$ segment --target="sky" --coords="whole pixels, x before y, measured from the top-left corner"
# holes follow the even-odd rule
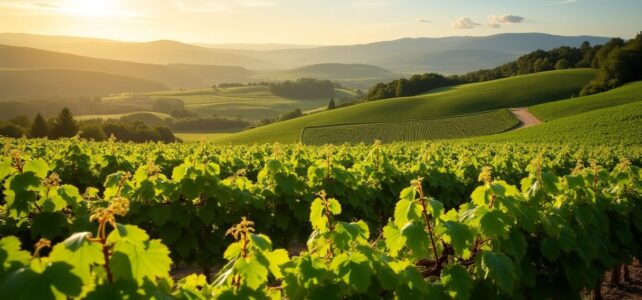
[[[642,0],[396,0],[0,0],[0,32],[18,32],[39,34],[94,37],[132,41],[148,41],[166,39],[195,43],[280,43],[310,45],[354,44],[410,37],[475,36],[511,32],[540,32],[564,35],[589,35],[630,38],[642,30]]]

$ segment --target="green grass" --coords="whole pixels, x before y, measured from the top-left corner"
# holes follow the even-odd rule
[[[355,123],[394,122],[414,120],[422,120],[446,117],[504,108],[529,106],[567,98],[578,93],[582,87],[593,78],[596,70],[586,69],[569,70],[545,72],[480,83],[468,84],[442,89],[418,96],[383,100],[336,109],[269,125],[238,133],[221,139],[222,142],[241,143],[259,143],[272,142],[293,143],[298,141],[301,132],[304,127],[338,124]]]
[[[449,139],[494,134],[506,131],[518,125],[519,121],[506,109],[472,114],[463,116],[426,120],[395,122],[334,125],[311,127],[305,128],[301,135],[301,141],[305,144],[315,145],[353,143],[371,143],[377,140],[387,143],[401,141]]]
[[[475,138],[471,140],[486,142],[517,142],[540,143],[568,143],[574,141],[591,144],[617,144],[642,145],[642,101],[641,101],[595,110],[553,120],[540,125],[492,136]]]
[[[139,112],[136,112],[120,114],[114,114],[92,115],[80,115],[73,117],[78,120],[99,119],[107,120],[114,119],[119,119],[126,116],[128,117],[145,116],[147,115],[156,117],[160,119],[173,119],[173,117],[167,114],[158,112],[152,112],[143,111]]]
[[[138,94],[155,99],[180,99],[185,102],[186,108],[203,115],[210,115],[214,114],[225,117],[240,117],[250,120],[260,120],[266,118],[274,118],[298,108],[303,111],[312,110],[327,106],[329,99],[291,99],[273,95],[267,86],[251,86],[247,87],[236,87],[213,89],[203,89],[179,91],[166,91]],[[354,92],[337,88],[334,99],[339,99],[343,97],[354,97]],[[128,102],[131,95],[119,95],[119,96],[104,98],[105,101]]]
[[[204,141],[206,142],[215,141],[218,139],[231,135],[233,133],[175,133],[175,136],[188,143],[193,142],[197,142]]]
[[[98,115],[82,115],[75,117],[78,120],[98,119],[107,120],[116,119],[120,119],[127,122],[131,122],[140,121],[150,126],[166,125],[166,119],[174,119],[173,117],[167,114],[156,112],[133,112],[131,113],[120,114]]]
[[[642,100],[642,81],[626,84],[621,87],[602,93],[589,96],[575,98],[537,105],[529,108],[529,111],[535,115],[540,119],[544,121],[548,121],[564,117],[578,114],[598,109],[639,101]]]

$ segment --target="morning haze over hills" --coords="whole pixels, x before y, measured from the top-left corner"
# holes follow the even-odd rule
[[[519,34],[505,34],[481,37],[418,38],[379,42],[359,45],[282,49],[277,50],[215,49],[168,40],[138,43],[88,38],[2,33],[0,37],[2,52],[0,67],[20,69],[68,69],[108,73],[152,81],[173,88],[193,88],[228,82],[271,81],[305,77],[334,80],[364,89],[377,82],[426,71],[447,74],[462,73],[484,68],[491,68],[514,59],[521,55],[537,49],[547,50],[562,46],[578,46],[585,41],[595,44],[602,44],[608,41],[607,37],[580,36],[572,37],[533,33]],[[112,89],[113,92],[126,92],[127,90]],[[85,95],[69,91],[69,95]]]

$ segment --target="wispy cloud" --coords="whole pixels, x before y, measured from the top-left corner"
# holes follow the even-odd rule
[[[454,28],[461,29],[471,29],[475,27],[482,25],[478,23],[467,17],[461,17],[457,19],[451,24]]]
[[[492,27],[493,28],[500,28],[502,24],[514,24],[524,22],[525,18],[521,16],[508,14],[503,14],[505,15],[490,16],[488,19],[488,26]]]
[[[416,21],[422,23],[430,23],[432,22],[428,19],[422,18],[417,18]]]

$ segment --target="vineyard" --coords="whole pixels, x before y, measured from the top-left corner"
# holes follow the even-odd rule
[[[363,123],[306,127],[301,133],[301,142],[305,144],[316,145],[351,143],[369,143],[376,140],[386,143],[398,141],[407,141],[430,140],[461,138],[467,137],[496,134],[511,129],[520,123],[507,109],[439,119],[380,123]]]
[[[222,146],[210,144],[129,144],[113,142],[89,142],[75,138],[58,141],[1,138],[0,177],[3,188],[0,204],[0,295],[9,299],[150,299],[344,299],[348,298],[449,299],[490,298],[575,299],[599,285],[606,271],[613,270],[613,281],[634,257],[642,257],[642,148],[638,146],[609,146],[462,142],[406,143],[321,147],[297,145]],[[178,265],[199,267],[197,274],[178,277],[175,272]]]

